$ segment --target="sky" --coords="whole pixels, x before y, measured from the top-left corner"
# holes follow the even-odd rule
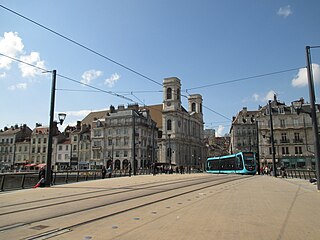
[[[98,0],[94,1],[74,0],[65,1],[61,0],[50,1],[36,0],[0,0],[0,128],[26,124],[33,130],[37,122],[47,126],[49,122],[50,98],[52,86],[52,69],[57,71],[55,111],[55,119],[58,119],[58,113],[63,112],[68,115],[60,130],[81,120],[92,111],[108,109],[111,105],[115,106],[136,103],[140,105],[152,105],[162,103],[162,83],[164,78],[177,77],[181,80],[182,96],[193,94],[202,94],[203,100],[204,128],[214,128],[219,137],[229,132],[232,118],[245,106],[250,110],[257,110],[259,105],[264,106],[276,94],[279,101],[288,104],[302,97],[308,102],[309,98],[306,70],[306,46],[320,46],[319,15],[320,1],[283,0],[224,0]],[[315,86],[316,102],[320,103],[320,48],[311,48]],[[187,110],[187,98],[182,97],[183,105]]]

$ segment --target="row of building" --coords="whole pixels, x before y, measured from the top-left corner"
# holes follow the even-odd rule
[[[297,110],[293,104],[288,105],[279,101],[275,95],[274,99],[268,104],[264,106],[260,106],[258,110],[251,111],[244,107],[233,119],[230,131],[230,139],[229,152],[249,151],[253,151],[258,153],[260,163],[262,166],[272,164],[272,158],[271,129],[270,108],[271,110],[273,129],[273,134],[275,150],[275,161],[278,166],[283,165],[288,168],[304,168],[315,169],[315,158],[314,135],[310,113],[310,104],[306,103],[303,98],[296,101],[301,103],[303,109]],[[316,111],[318,126],[318,135],[320,127],[320,106],[316,104]]]
[[[188,95],[188,111],[182,105],[181,96],[181,82],[177,77],[163,79],[163,100],[161,104],[140,107],[136,104],[125,106],[121,105],[116,108],[112,106],[106,111],[92,112],[75,126],[68,126],[62,134],[58,129],[57,123],[54,123],[52,153],[52,164],[57,170],[70,169],[97,169],[103,166],[111,166],[115,169],[124,169],[128,166],[129,162],[137,168],[149,168],[155,163],[167,166],[181,166],[193,168],[201,168],[207,155],[203,138],[203,127],[202,96],[198,94]],[[37,125],[32,131],[27,125],[19,126],[10,127],[0,131],[0,169],[6,169],[41,166],[46,163],[47,155],[48,135],[49,131],[48,127]]]
[[[163,79],[163,100],[161,104],[139,107],[137,103],[126,106],[121,105],[117,107],[110,106],[109,110],[92,112],[74,126],[69,126],[61,133],[58,129],[56,122],[53,127],[52,164],[56,170],[73,169],[98,169],[104,166],[111,166],[115,169],[125,169],[130,162],[135,168],[149,168],[155,163],[165,166],[180,166],[203,169],[207,156],[219,156],[242,151],[251,151],[256,152],[261,165],[272,164],[272,159],[270,109],[273,117],[275,152],[275,162],[291,168],[315,168],[315,160],[313,134],[311,118],[307,112],[311,110],[309,105],[301,98],[302,110],[298,112],[292,105],[287,105],[277,100],[276,95],[271,103],[264,106],[259,106],[258,110],[249,110],[245,107],[233,117],[229,136],[216,137],[213,129],[203,129],[202,97],[199,93],[188,96],[188,109],[182,107],[181,82],[177,77]],[[24,167],[34,167],[46,164],[49,128],[37,124],[33,131],[26,125],[7,128],[0,131],[0,169],[20,169]],[[319,105],[316,112],[319,124],[320,116]]]

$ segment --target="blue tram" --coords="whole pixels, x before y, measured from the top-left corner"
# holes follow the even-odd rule
[[[240,152],[235,154],[223,156],[215,157],[211,157],[207,159],[206,164],[206,172],[209,173],[233,173],[246,174],[250,174],[254,175],[256,172],[256,164],[255,153],[253,152]]]

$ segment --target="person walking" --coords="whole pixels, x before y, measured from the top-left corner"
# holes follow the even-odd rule
[[[40,187],[45,187],[45,168],[43,167],[41,167],[39,171],[38,176],[39,181],[38,183]]]
[[[104,179],[106,175],[106,168],[107,167],[103,166],[101,171],[102,177],[102,179]]]
[[[131,178],[131,173],[132,169],[131,162],[129,162],[128,167],[129,178],[130,176]]]

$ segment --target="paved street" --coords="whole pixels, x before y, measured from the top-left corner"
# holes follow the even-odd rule
[[[320,233],[319,225],[320,217],[320,193],[316,190],[316,186],[305,180],[275,178],[268,176],[214,175],[203,174],[175,175],[149,175],[108,179],[42,188],[0,193],[0,239],[156,239],[319,239]]]

